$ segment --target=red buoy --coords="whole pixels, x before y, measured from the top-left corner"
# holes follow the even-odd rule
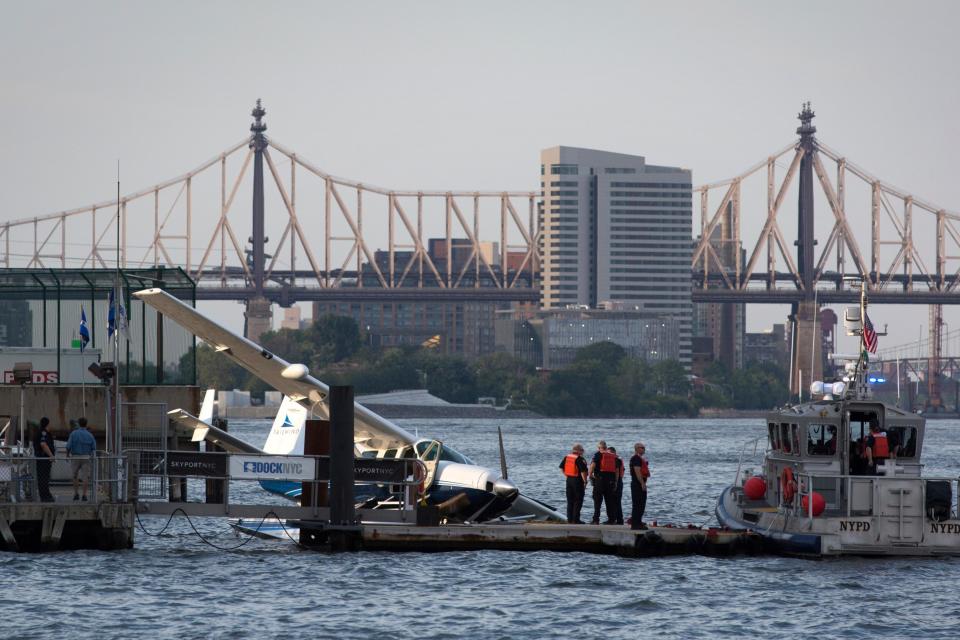
[[[763,478],[759,476],[752,476],[744,482],[743,489],[744,495],[751,500],[757,500],[761,499],[765,496],[767,487]]]
[[[825,509],[825,499],[819,492],[812,492],[812,512],[813,516],[818,516],[822,514]],[[809,513],[808,500],[808,496],[804,495],[802,498],[801,504],[804,515]]]

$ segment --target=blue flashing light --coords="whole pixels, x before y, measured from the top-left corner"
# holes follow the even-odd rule
[[[886,379],[882,377],[872,376],[868,377],[868,382],[872,384],[879,383],[885,383]]]

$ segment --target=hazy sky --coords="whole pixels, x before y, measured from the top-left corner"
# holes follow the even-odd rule
[[[389,187],[412,189],[537,189],[540,149],[561,143],[644,155],[652,163],[691,167],[695,184],[731,177],[791,142],[801,101],[812,100],[820,139],[882,179],[954,211],[960,210],[958,126],[960,45],[955,32],[960,6],[957,2],[680,2],[570,3],[554,2],[362,2],[327,4],[315,2],[7,2],[0,30],[5,123],[0,220],[19,219],[112,198],[118,157],[125,193],[183,173],[247,135],[253,101],[263,97],[270,136],[333,174]],[[926,321],[926,308],[888,308],[875,310],[875,322],[891,324],[890,344],[909,341]],[[783,307],[750,307],[748,328],[760,329],[786,314]],[[222,320],[236,323],[236,305],[218,307]],[[242,194],[240,219],[248,218],[249,194]],[[870,222],[861,215],[859,226],[865,245]],[[947,319],[960,329],[960,315],[949,310]],[[745,223],[762,224],[762,211]]]

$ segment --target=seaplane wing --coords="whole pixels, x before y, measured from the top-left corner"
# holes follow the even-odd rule
[[[241,366],[302,406],[324,417],[329,417],[329,408],[326,402],[329,390],[328,386],[310,375],[306,366],[302,364],[291,364],[253,342],[226,329],[198,311],[159,288],[136,291],[133,295],[182,326],[209,344],[217,351]],[[416,442],[416,437],[402,428],[359,404],[355,404],[355,441],[371,448],[380,449],[399,448]]]

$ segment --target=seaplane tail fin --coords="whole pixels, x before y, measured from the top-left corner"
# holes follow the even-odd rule
[[[308,414],[307,409],[288,397],[284,396],[263,449],[265,453],[280,455],[302,455],[304,450],[304,427]]]
[[[209,425],[213,423],[214,400],[216,392],[214,389],[208,389],[205,393],[204,399],[198,416],[199,420]]]

